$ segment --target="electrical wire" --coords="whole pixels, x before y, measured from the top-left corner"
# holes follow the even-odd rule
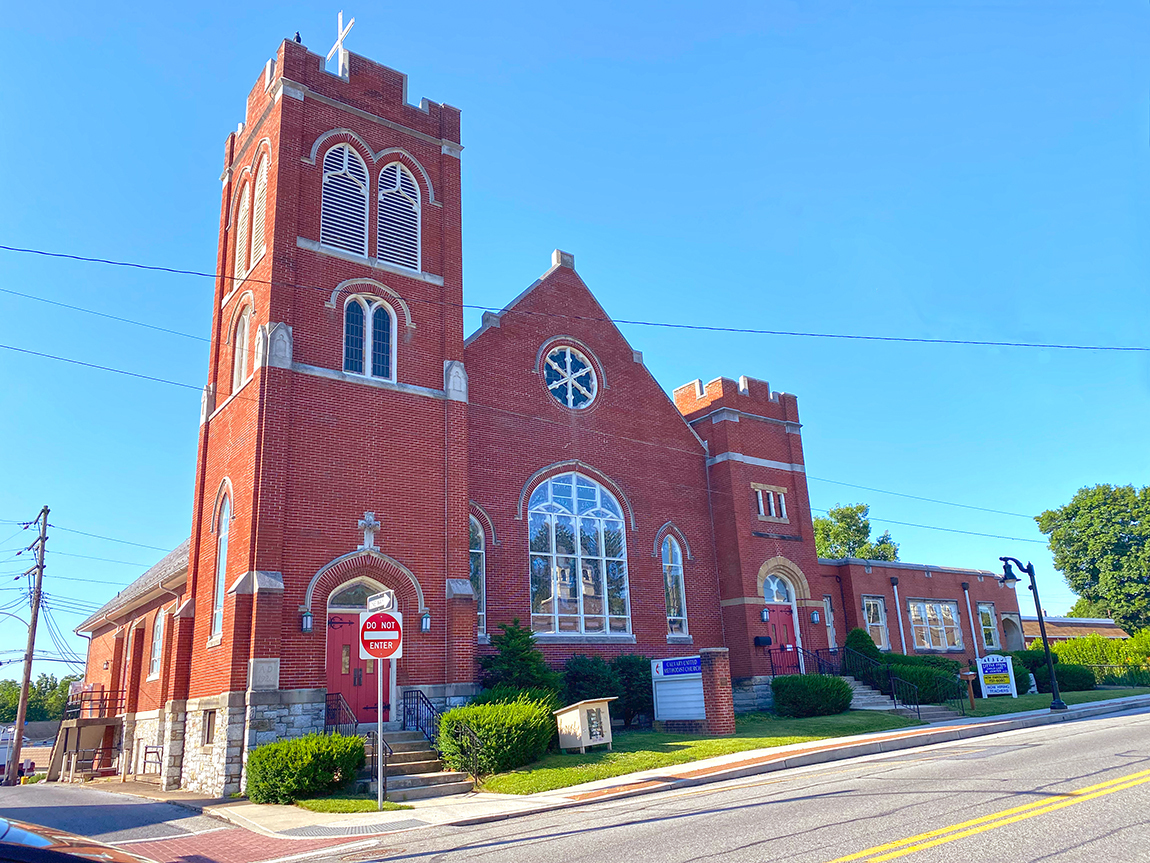
[[[1003,515],[1018,517],[1033,520],[1034,516],[948,501],[881,489],[839,481],[818,477],[806,474],[807,480],[814,480],[873,492],[944,505]]]
[[[49,527],[58,530],[127,545],[169,553],[171,549],[144,544],[132,541],[124,540],[93,533],[78,530],[49,523]]]
[[[211,341],[208,338],[187,333],[132,319],[53,300],[47,298],[0,287],[0,293],[4,293],[100,317],[190,339],[206,342]]]
[[[985,533],[951,528],[898,521],[868,516],[868,521],[932,530],[975,536],[1033,543],[1046,544],[1047,540],[1041,540]],[[828,513],[829,510],[812,508],[812,512]]]
[[[139,567],[149,567],[153,564],[145,564],[134,562],[130,562],[86,555],[64,552],[55,549],[50,552],[54,555],[118,564]]]
[[[904,343],[1114,352],[1150,352],[1150,346],[1120,346],[954,339],[792,331],[663,322],[628,319],[571,315],[513,309],[513,313],[598,322],[686,330],[740,334]],[[0,244],[0,250],[66,260],[221,280],[316,290],[329,295],[331,289],[315,285],[258,279],[251,276],[241,277],[180,268],[166,267]],[[503,310],[494,307],[437,300],[417,299],[413,301],[464,309],[499,312]],[[78,311],[90,311],[75,306]],[[142,322],[126,321],[137,324]]]

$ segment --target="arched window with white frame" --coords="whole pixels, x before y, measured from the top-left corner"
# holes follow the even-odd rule
[[[328,150],[323,160],[321,207],[320,242],[324,245],[363,256],[368,254],[367,224],[368,216],[368,172],[362,159],[348,144],[339,144]]]
[[[384,166],[380,174],[379,191],[377,254],[382,261],[418,271],[421,267],[420,240],[420,196],[419,187],[408,169],[397,161]]]
[[[157,613],[153,625],[152,638],[149,662],[148,680],[154,679],[158,677],[161,669],[163,646],[164,612],[161,608]]]
[[[248,379],[251,309],[247,308],[239,315],[233,335],[232,392],[236,392]]]
[[[669,535],[664,538],[662,545],[662,553],[667,619],[668,635],[688,635],[685,605],[685,595],[681,546],[673,536]]]
[[[531,625],[534,632],[567,634],[592,633],[623,635],[630,632],[630,618],[625,529],[621,507],[612,494],[599,483],[574,471],[549,478],[534,489],[528,504]]]
[[[266,154],[261,159],[257,168],[254,195],[252,225],[251,248],[248,265],[249,269],[255,265],[263,256],[266,250],[266,240],[265,231],[267,200],[268,176],[269,165]]]
[[[485,536],[481,525],[475,517],[471,516],[469,520],[469,535],[470,581],[475,596],[478,617],[477,630],[480,635],[486,633],[485,595]]]
[[[786,580],[776,575],[768,575],[763,583],[764,599],[767,604],[784,604],[789,605],[792,599],[790,588]]]
[[[344,315],[344,355],[343,370],[350,373],[388,380],[395,380],[395,314],[390,305],[378,298],[367,296],[353,295],[346,300]]]
[[[226,591],[226,576],[228,541],[231,517],[231,506],[229,497],[225,495],[220,505],[217,516],[217,533],[216,568],[214,584],[213,610],[211,621],[211,637],[219,636],[222,632],[224,602]]]
[[[235,238],[234,274],[235,279],[241,279],[247,275],[250,257],[249,225],[250,215],[250,185],[245,184],[241,195],[239,207],[235,219]]]

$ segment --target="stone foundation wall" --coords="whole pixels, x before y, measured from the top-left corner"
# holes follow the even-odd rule
[[[163,765],[161,771],[160,782],[162,790],[175,790],[180,788],[184,753],[186,717],[186,701],[171,701],[162,709],[163,723]]]
[[[324,733],[326,689],[297,689],[288,690],[249,691],[245,693],[247,702],[240,784],[246,788],[246,766],[248,753],[257,746],[282,740],[300,737],[312,733]]]
[[[149,746],[164,745],[164,717],[162,711],[155,710],[125,715],[123,729],[124,757],[128,759],[127,768],[128,773],[144,773],[145,748]]]
[[[211,697],[187,700],[185,719],[185,731],[180,786],[184,790],[224,797],[241,790],[241,782],[245,720],[245,692],[233,692]],[[207,735],[205,727],[206,719],[210,711],[214,711],[214,733]]]
[[[737,679],[732,681],[732,689],[735,713],[742,713],[767,711],[773,708],[773,698],[770,685],[772,677],[768,676],[756,676]]]

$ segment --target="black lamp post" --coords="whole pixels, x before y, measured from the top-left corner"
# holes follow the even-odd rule
[[[1050,711],[1063,711],[1068,709],[1067,705],[1061,699],[1055,672],[1054,665],[1045,629],[1043,612],[1036,583],[1034,567],[1032,563],[1022,564],[1018,559],[1011,557],[999,557],[1003,564],[1003,575],[1000,580],[1004,586],[1015,587],[1020,580],[1011,569],[1011,561],[1021,570],[1029,575],[1030,583],[1030,589],[1034,597],[1042,641],[1045,654],[1051,684],[1052,700]]]

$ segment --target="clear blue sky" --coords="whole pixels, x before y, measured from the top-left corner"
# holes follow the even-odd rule
[[[1148,163],[1150,64],[1147,3],[1047,3],[874,3],[618,4],[458,3],[345,6],[357,20],[348,47],[409,74],[409,97],[447,102],[463,109],[465,286],[467,302],[500,307],[546,269],[553,247],[575,252],[579,271],[612,315],[623,318],[823,332],[1150,346]],[[668,390],[692,379],[748,374],[799,396],[814,507],[868,501],[877,529],[890,528],[906,561],[994,569],[1001,554],[1035,559],[1049,612],[1063,612],[1073,599],[1041,543],[994,539],[879,522],[883,519],[1038,540],[1034,522],[836,486],[827,479],[1026,514],[1064,503],[1081,486],[1100,482],[1146,484],[1150,459],[1150,355],[868,343],[675,331],[626,325],[624,331]],[[325,54],[335,35],[336,4],[9,5],[0,39],[7,57],[0,131],[0,243],[209,271],[215,264],[223,144],[267,58],[298,29],[311,50]],[[170,549],[189,532],[199,399],[195,392],[0,350],[0,519],[29,519],[46,502],[59,526]],[[212,281],[0,253],[0,287],[207,336]],[[198,385],[206,379],[207,345],[0,293],[0,342]],[[162,553],[54,530],[45,587],[51,596],[102,603]],[[0,618],[0,651],[19,651],[25,636],[11,618]],[[16,539],[0,543],[2,584],[24,567],[10,559]],[[56,612],[66,630],[81,616]]]

